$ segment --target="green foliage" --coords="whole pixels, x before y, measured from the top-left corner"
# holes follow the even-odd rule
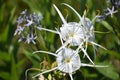
[[[46,32],[40,32],[38,33],[38,37],[37,44],[35,45],[31,44],[29,45],[24,42],[22,42],[18,43],[18,37],[14,35],[15,30],[17,25],[16,24],[16,20],[17,18],[24,9],[28,9],[28,11],[32,12],[36,12],[42,14],[43,16],[43,21],[40,23],[43,24],[43,27],[55,30],[55,27],[59,28],[60,27],[62,22],[61,22],[60,18],[53,7],[53,4],[56,4],[64,16],[65,18],[66,16],[68,21],[77,21],[78,23],[78,19],[74,13],[72,13],[70,9],[63,5],[60,4],[63,3],[63,2],[69,4],[73,7],[82,15],[84,10],[86,9],[88,10],[87,15],[91,20],[97,13],[98,15],[97,10],[101,10],[107,8],[107,4],[105,0],[1,0],[0,3],[0,80],[25,80],[25,71],[29,68],[41,68],[42,71],[43,64],[46,69],[50,69],[55,64],[55,60],[52,56],[48,57],[48,55],[44,55],[40,54],[36,55],[37,54],[32,54],[33,51],[38,50],[45,50],[53,52],[59,48],[61,44],[58,36],[52,33]],[[110,33],[96,34],[96,42],[106,47],[109,50],[103,50],[98,48],[96,60],[95,59],[96,63],[100,63],[102,65],[108,65],[108,67],[104,68],[95,68],[97,69],[89,68],[82,68],[78,71],[74,73],[74,79],[77,80],[120,80],[120,76],[119,78],[120,72],[120,22],[120,11],[111,18],[110,16],[106,18],[106,20],[99,23],[95,23],[95,29],[99,31],[105,32],[109,32]],[[69,80],[69,78],[67,74],[63,75],[60,71],[56,71],[43,75],[49,80],[53,80],[51,79],[55,78],[55,80],[63,80],[64,76],[66,78],[64,80]],[[32,72],[28,72],[28,78],[32,80],[34,80],[30,78],[35,74]],[[89,54],[93,54],[93,52],[91,49]],[[42,66],[40,66],[40,63],[42,63]],[[93,58],[95,57],[90,56]],[[79,77],[79,79],[76,78]]]
[[[101,63],[102,66],[103,64],[109,66],[106,68],[97,68],[98,71],[105,76],[113,80],[119,80],[119,74],[116,72],[114,67],[113,66],[113,65],[108,64],[108,62],[104,63]]]

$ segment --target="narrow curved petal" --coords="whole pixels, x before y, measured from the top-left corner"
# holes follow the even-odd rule
[[[56,31],[44,28],[42,28],[36,27],[40,30],[44,30],[50,32],[57,34],[59,33]]]
[[[53,5],[58,13],[63,23],[63,24],[67,24],[67,23],[59,9],[57,8],[55,4],[53,4]]]
[[[83,52],[85,54],[92,64],[94,64],[94,63],[89,56],[86,51],[86,49],[85,51],[82,47],[81,49]]]
[[[62,49],[66,47],[69,42],[70,44],[71,40],[69,40],[64,43],[63,44],[56,52],[57,53]]]
[[[73,78],[72,73],[69,73],[69,75],[71,79],[72,80],[73,80]]]
[[[74,8],[69,5],[65,3],[61,3],[65,5],[74,11],[81,21],[81,16],[79,14]]]
[[[45,51],[36,51],[34,52],[33,53],[33,54],[38,53],[45,53],[55,56],[56,57],[58,56],[54,53],[49,52]]]
[[[94,42],[90,41],[90,43],[97,46],[106,50],[108,50],[106,48]]]
[[[92,67],[107,67],[109,66],[97,65],[93,65],[89,64],[81,63],[81,66],[85,66]]]
[[[34,76],[31,78],[34,78],[46,73],[50,72],[57,69],[57,67],[56,67],[54,68],[53,68],[49,70],[47,70]]]
[[[60,32],[61,31],[58,31],[57,27],[56,29],[59,35],[61,42],[62,46],[63,44],[62,36]]]

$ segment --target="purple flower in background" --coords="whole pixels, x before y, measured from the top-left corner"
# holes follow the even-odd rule
[[[120,0],[110,0],[111,4],[116,8],[114,9],[118,9],[120,6]]]
[[[29,43],[33,42],[31,43],[35,44],[35,41],[37,37],[37,34],[35,33],[36,31],[35,30],[39,27],[41,27],[40,22],[41,21],[43,17],[39,14],[36,14],[35,12],[31,14],[28,14],[28,13],[27,9],[26,9],[19,14],[22,14],[18,17],[17,22],[17,29],[15,31],[14,35],[17,35],[17,33],[20,37],[18,41],[24,41],[29,44]]]
[[[107,8],[107,13],[104,15],[111,15],[112,18],[113,14],[118,12],[118,10],[115,10],[114,6],[111,8],[113,9]]]

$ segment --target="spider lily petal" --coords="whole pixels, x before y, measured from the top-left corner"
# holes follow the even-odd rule
[[[56,6],[54,3],[53,5],[58,13],[63,23],[63,24],[67,24],[67,23],[60,11]]]
[[[62,49],[66,47],[67,45],[67,44],[71,42],[71,40],[69,40],[65,42],[56,52],[57,53]]]
[[[69,5],[65,3],[61,3],[65,5],[74,11],[81,21],[81,16],[79,14],[74,8]]]
[[[81,49],[83,52],[85,54],[92,64],[94,64],[94,63],[89,56],[86,51],[86,50],[83,49],[85,48],[81,48]]]
[[[69,73],[69,75],[71,79],[72,80],[73,80],[73,78],[72,73]]]
[[[41,75],[52,71],[57,69],[57,67],[56,67],[54,68],[53,68],[49,70],[47,70],[34,76],[31,78],[34,78]]]
[[[45,53],[55,56],[56,57],[58,56],[54,53],[49,52],[45,51],[36,51],[34,52],[33,53],[33,54],[38,53]]]
[[[56,29],[59,35],[61,42],[62,46],[63,44],[62,35],[61,34],[58,30],[56,27]]]
[[[57,34],[58,34],[58,32],[53,30],[48,29],[39,27],[36,27],[40,30],[44,30],[50,32]]]
[[[81,63],[81,66],[85,66],[92,67],[109,67],[107,66],[97,65],[93,65],[89,64]]]
[[[90,43],[97,46],[106,50],[108,50],[106,48],[94,42],[90,41]]]

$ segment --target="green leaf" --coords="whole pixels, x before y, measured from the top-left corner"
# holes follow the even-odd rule
[[[86,4],[88,8],[91,8],[93,4],[94,3],[90,0],[87,0]]]
[[[32,11],[39,11],[40,9],[40,5],[39,0],[23,0],[23,2],[24,2],[29,6]]]
[[[37,40],[38,42],[39,48],[43,50],[47,50],[45,40],[44,42],[43,36],[39,33],[41,32],[37,31],[39,35]]]
[[[10,76],[9,72],[1,72],[0,70],[0,78],[3,78],[5,80],[10,80]]]
[[[108,29],[109,31],[113,32],[113,29],[111,25],[105,21],[102,21],[101,24],[105,26],[104,27]]]
[[[17,64],[18,65],[16,65],[19,70],[24,63],[25,65],[25,63],[27,59],[23,58],[25,59],[20,60]]]
[[[10,61],[10,55],[6,52],[0,51],[0,59],[4,61]]]
[[[13,54],[11,54],[11,80],[19,80],[18,76],[18,72],[16,67],[15,60]]]
[[[106,62],[102,63],[99,63],[99,65],[108,65],[108,67],[101,67],[97,68],[99,67],[96,68],[100,73],[109,78],[113,80],[118,80],[119,78],[119,74],[115,71],[115,67],[112,65]]]
[[[14,17],[14,12],[15,14],[16,7],[15,7],[11,10],[10,15],[9,21],[12,22]]]
[[[30,62],[34,64],[33,67],[39,66],[39,62],[37,61],[40,61],[41,58],[37,55],[31,54],[33,53],[26,51],[28,50],[24,50],[24,53],[26,57],[30,60]]]
[[[5,42],[9,39],[8,38],[9,26],[6,26],[4,29],[4,30],[0,37],[0,41]]]
[[[120,59],[120,54],[118,52],[111,50],[107,50],[106,52],[112,56],[116,57],[116,58]]]

